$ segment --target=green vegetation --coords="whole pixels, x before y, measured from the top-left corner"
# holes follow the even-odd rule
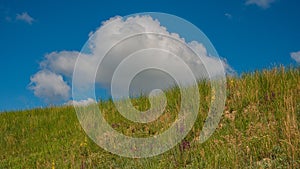
[[[211,97],[209,84],[200,81],[199,86],[201,101],[198,119],[187,137],[178,145],[161,155],[149,158],[139,159],[123,158],[105,151],[86,136],[78,121],[73,107],[56,107],[28,110],[17,112],[9,112],[0,114],[0,168],[104,168],[300,168],[300,68],[279,68],[246,74],[238,78],[228,77],[227,84],[227,97],[225,109],[221,120],[217,129],[212,136],[203,144],[198,143],[197,140],[208,110]],[[160,133],[167,129],[176,117],[180,93],[178,89],[174,88],[166,93],[168,101],[166,112],[155,121],[149,124],[137,124],[124,119],[116,110],[111,101],[104,101],[99,104],[107,120],[115,130],[130,136],[143,137]],[[142,97],[131,101],[139,110],[146,110],[149,106],[148,98]]]

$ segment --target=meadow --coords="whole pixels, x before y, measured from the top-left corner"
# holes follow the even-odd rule
[[[82,169],[89,168],[123,168],[127,169],[136,168],[156,168],[160,169],[169,168],[271,168],[300,168],[300,68],[290,67],[278,67],[267,70],[258,71],[251,73],[246,73],[238,77],[227,77],[227,99],[221,120],[214,134],[205,142],[201,144],[197,139],[204,123],[210,105],[211,93],[209,82],[199,82],[199,92],[201,96],[201,100],[198,117],[192,129],[182,142],[163,154],[147,158],[125,158],[108,152],[99,147],[86,135],[78,121],[75,110],[72,106],[52,107],[0,113],[0,168],[49,168],[53,169],[70,168],[78,168]],[[166,91],[168,102],[166,110],[157,120],[148,124],[135,123],[128,120],[118,113],[111,100],[103,101],[98,103],[106,119],[114,129],[126,135],[136,137],[146,137],[156,135],[166,130],[176,118],[178,108],[180,93],[176,87],[171,90]],[[150,107],[147,97],[131,99],[134,106],[140,110],[146,110]]]

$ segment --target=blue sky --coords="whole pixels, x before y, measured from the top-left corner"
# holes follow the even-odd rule
[[[300,51],[300,14],[299,10],[300,2],[296,0],[289,1],[277,0],[244,0],[227,2],[219,0],[203,1],[176,1],[165,0],[139,1],[135,0],[129,1],[46,1],[30,0],[26,1],[16,0],[0,0],[0,45],[1,54],[0,71],[2,79],[0,86],[0,111],[30,108],[47,105],[42,100],[36,97],[28,87],[30,77],[39,70],[39,63],[43,60],[45,55],[55,51],[80,51],[82,47],[88,38],[88,34],[100,26],[101,22],[117,15],[124,16],[134,13],[145,12],[162,12],[176,15],[189,21],[202,30],[211,41],[221,57],[226,58],[227,62],[238,73],[253,71],[281,64],[286,65],[297,65],[296,61],[300,56],[296,52]],[[293,51],[295,57],[290,57]]]

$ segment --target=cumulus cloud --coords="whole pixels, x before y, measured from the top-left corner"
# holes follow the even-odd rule
[[[46,69],[51,71],[57,74],[60,74],[66,77],[71,77],[73,72],[74,67],[77,57],[79,54],[79,52],[77,51],[64,51],[56,52],[56,51],[45,55],[45,58],[40,64],[41,69],[45,70]]]
[[[30,78],[31,82],[29,88],[34,91],[34,95],[43,99],[48,103],[53,103],[66,100],[69,99],[70,95],[70,88],[66,82],[64,81],[62,76],[46,70],[43,70],[38,72]]]
[[[73,100],[68,101],[66,104],[66,105],[81,106],[86,106],[97,102],[93,99],[91,98],[87,98],[89,99],[77,101]]]
[[[126,65],[124,73],[132,71],[138,66],[144,64],[144,62],[160,65],[180,76],[183,80],[188,79],[182,68],[182,62],[185,62],[197,78],[206,78],[209,76],[216,76],[224,73],[223,65],[227,72],[232,72],[233,70],[225,60],[220,60],[214,56],[211,56],[203,44],[196,41],[187,42],[177,34],[168,32],[166,27],[163,27],[158,20],[154,20],[151,16],[134,16],[126,19],[119,17],[114,17],[104,22],[96,31],[89,34],[90,38],[82,53],[75,51],[69,51],[53,52],[46,55],[44,60],[40,64],[41,72],[50,72],[54,75],[59,76],[62,84],[54,83],[49,83],[49,88],[53,90],[55,86],[63,84],[65,90],[61,96],[68,97],[69,89],[68,83],[71,84],[75,62],[77,61],[76,71],[79,73],[75,81],[83,88],[87,88],[95,82],[97,86],[110,90],[113,75],[122,61],[133,53],[135,54],[136,59],[128,65]],[[132,80],[131,91],[138,92],[144,91],[148,92],[156,88],[164,88],[174,83],[173,79],[168,74],[160,72],[156,70],[148,70],[140,73]],[[51,93],[44,90],[38,90],[38,96],[48,97]],[[124,87],[122,83],[127,80],[127,76],[118,76],[120,82],[118,88]],[[152,49],[155,48],[161,48],[170,52],[156,51],[158,52],[149,52],[143,49]],[[31,85],[36,85],[36,80],[32,77]],[[173,55],[177,55],[180,59],[176,59]],[[35,94],[37,88],[33,88]],[[147,32],[150,34],[139,34]],[[143,51],[139,53],[135,53],[137,51]],[[83,98],[84,101],[89,98]],[[184,48],[182,44],[186,44]],[[40,74],[37,73],[34,77]],[[196,58],[195,53],[198,55]]]
[[[296,52],[294,52],[290,53],[292,59],[295,60],[299,65],[300,63],[300,51]]]
[[[30,16],[27,12],[24,12],[20,14],[16,14],[16,20],[24,21],[25,22],[29,24],[31,24],[36,20],[34,18]]]
[[[249,5],[256,5],[260,7],[265,9],[270,7],[271,3],[275,2],[275,0],[246,0],[246,3],[244,4]]]

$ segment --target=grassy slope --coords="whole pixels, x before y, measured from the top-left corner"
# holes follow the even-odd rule
[[[209,105],[210,97],[209,86],[204,83],[199,83],[202,99],[198,118],[193,128],[185,140],[191,145],[183,149],[179,145],[159,156],[143,159],[137,159],[123,158],[104,151],[87,138],[78,121],[74,109],[69,107],[38,109],[0,114],[0,168],[132,168],[254,168],[300,168],[300,69],[292,69],[276,68],[271,70],[246,74],[239,78],[228,78],[227,101],[223,116],[218,128],[210,139],[203,144],[197,143],[196,138],[201,130]],[[148,125],[136,124],[125,119],[118,114],[111,102],[100,103],[106,118],[117,130],[127,135],[140,137],[157,134],[168,128],[173,120],[178,109],[173,103],[178,102],[179,90],[174,90],[167,93],[169,104],[165,113],[156,121]],[[141,110],[146,109],[149,105],[146,97],[132,101]]]

